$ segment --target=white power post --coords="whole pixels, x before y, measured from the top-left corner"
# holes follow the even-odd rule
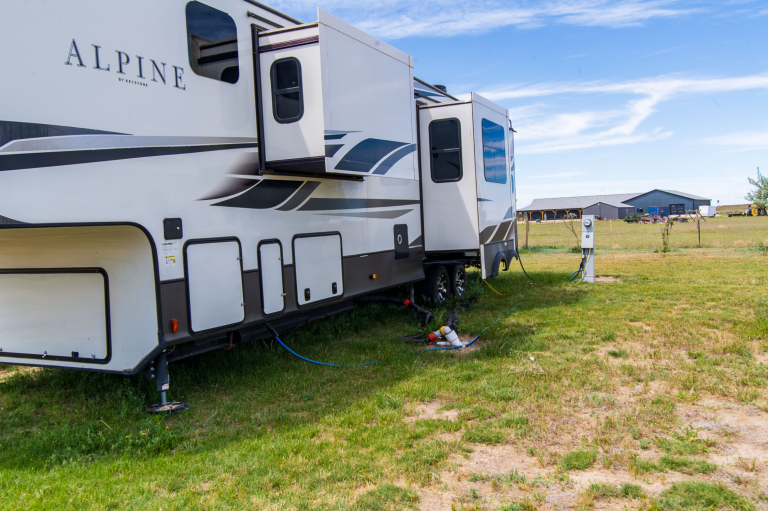
[[[582,257],[585,258],[585,263],[583,277],[582,281],[593,283],[595,279],[594,262],[595,249],[594,238],[595,230],[594,221],[594,215],[583,215],[582,220]]]

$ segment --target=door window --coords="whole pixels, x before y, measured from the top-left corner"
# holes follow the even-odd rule
[[[237,32],[235,22],[228,14],[196,1],[187,3],[186,10],[187,38],[190,66],[196,74],[210,78],[234,84],[239,80],[239,74]]]
[[[503,184],[507,182],[506,175],[506,158],[504,128],[501,126],[486,119],[482,119],[482,136],[485,178],[487,182],[499,183]]]
[[[299,61],[293,57],[276,60],[271,67],[271,78],[273,109],[273,116],[278,123],[290,123],[298,121],[303,115],[303,100],[301,66]]]
[[[431,177],[435,183],[457,181],[461,180],[463,173],[462,164],[460,123],[457,118],[433,120],[429,125],[429,138],[431,157]]]

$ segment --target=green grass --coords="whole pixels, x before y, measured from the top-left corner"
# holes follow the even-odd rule
[[[485,427],[480,427],[478,428],[472,428],[465,431],[462,436],[463,440],[472,443],[480,443],[493,445],[494,444],[500,444],[505,442],[507,438],[507,432]]]
[[[575,450],[564,455],[560,464],[560,468],[565,471],[572,470],[585,470],[593,465],[597,458],[597,452],[594,450]]]
[[[484,285],[475,271],[469,272],[471,288],[480,294],[477,302],[461,315],[460,333],[477,334],[487,326],[476,351],[468,353],[435,352],[422,354],[399,338],[425,332],[404,309],[370,304],[280,336],[292,349],[313,359],[344,364],[380,359],[380,364],[345,369],[311,366],[296,359],[268,340],[237,346],[233,352],[213,352],[170,365],[172,398],[190,402],[191,409],[172,416],[146,416],[144,408],[158,399],[153,384],[141,375],[129,377],[57,370],[0,369],[0,509],[244,509],[403,509],[419,507],[414,497],[422,486],[440,488],[442,472],[451,471],[455,460],[504,441],[549,471],[629,466],[637,474],[676,470],[688,477],[714,470],[706,460],[711,445],[681,430],[678,409],[706,395],[767,407],[768,367],[758,362],[768,349],[768,266],[762,253],[747,244],[768,241],[768,218],[711,220],[701,226],[704,248],[696,248],[689,226],[674,226],[671,254],[653,253],[661,245],[657,227],[612,223],[616,249],[611,248],[609,224],[597,222],[597,274],[622,278],[622,283],[590,285],[563,282],[579,263],[561,224],[532,224],[530,240],[547,246],[522,253],[524,265],[535,281],[532,285],[516,266],[490,282],[501,298]],[[621,457],[643,445],[663,450],[665,456],[651,463]],[[583,436],[553,448],[552,438],[566,437],[577,423],[588,429]],[[534,473],[509,481],[549,491]],[[424,403],[434,404],[436,418],[416,418],[415,408]],[[678,486],[664,501],[676,502],[686,494]],[[629,391],[639,396],[630,407],[620,401]],[[440,318],[457,303],[433,310]],[[581,445],[581,451],[566,453],[563,445]],[[514,313],[493,322],[522,299]]]
[[[710,440],[703,440],[698,438],[698,432],[689,429],[680,434],[676,433],[670,438],[659,438],[655,440],[656,446],[665,453],[672,455],[695,455],[709,452],[714,445],[714,442]]]
[[[356,500],[353,510],[368,511],[389,511],[412,510],[418,509],[417,504],[419,500],[418,494],[412,490],[406,489],[390,484],[385,483],[378,486],[377,488],[366,493]]]
[[[646,495],[644,490],[639,486],[628,483],[625,483],[618,486],[614,486],[601,483],[591,484],[587,491],[587,492],[595,498],[621,498],[638,499]]]
[[[717,470],[717,466],[702,460],[697,460],[683,457],[667,456],[663,456],[658,463],[639,459],[631,460],[629,466],[630,471],[639,474],[645,474],[657,472],[673,471],[691,475],[692,474],[708,474]]]
[[[737,511],[750,511],[756,508],[754,504],[744,497],[739,495],[721,484],[714,484],[691,481],[687,481],[673,484],[669,489],[662,492],[658,500],[659,506],[663,509],[677,511],[715,511],[725,509]]]

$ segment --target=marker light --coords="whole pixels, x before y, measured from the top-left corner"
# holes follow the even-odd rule
[[[372,274],[371,277],[371,279],[377,279],[377,274]]]
[[[171,320],[170,324],[172,333],[177,333],[178,331],[178,323],[177,319],[171,319]]]

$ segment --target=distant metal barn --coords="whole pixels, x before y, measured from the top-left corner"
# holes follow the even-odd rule
[[[570,214],[574,214],[578,217],[589,214],[597,216],[601,219],[621,219],[635,214],[640,215],[648,213],[650,208],[659,208],[659,214],[663,216],[684,214],[688,211],[696,210],[701,206],[709,206],[712,200],[679,191],[654,189],[650,192],[585,196],[535,199],[530,205],[519,209],[519,212],[527,212],[532,220],[548,220],[565,218]]]
[[[566,218],[570,214],[575,214],[579,219],[584,214],[590,214],[598,216],[602,219],[620,219],[634,214],[635,208],[625,201],[640,194],[636,193],[618,194],[555,198],[535,199],[528,207],[518,209],[522,212],[528,212],[531,220],[558,219]]]
[[[711,205],[711,199],[706,198],[674,190],[664,190],[657,189],[638,195],[624,202],[635,207],[638,215],[648,213],[648,207],[656,207],[660,208],[660,215],[664,216],[685,214],[688,211],[698,210],[700,206],[707,206]]]

